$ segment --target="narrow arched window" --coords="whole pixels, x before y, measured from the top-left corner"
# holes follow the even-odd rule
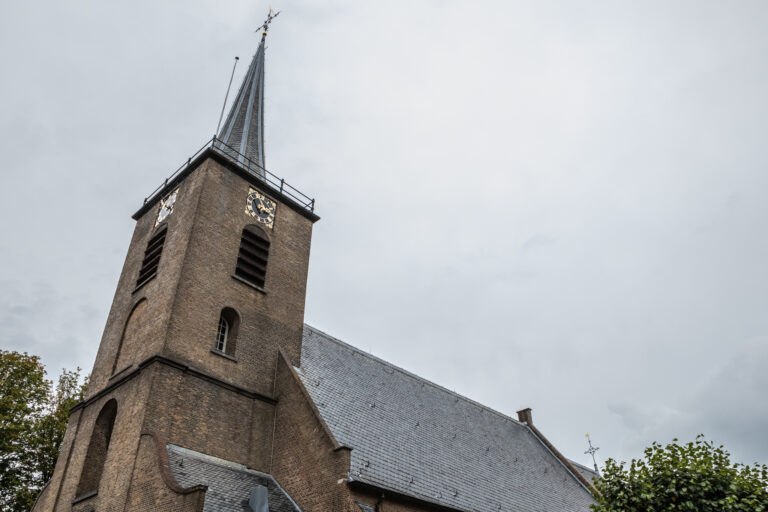
[[[95,421],[77,489],[77,496],[81,497],[97,493],[112,436],[117,410],[117,402],[112,398],[104,405]]]
[[[216,349],[221,352],[226,352],[227,337],[230,329],[229,323],[223,315],[219,319],[218,329],[216,339]]]
[[[217,326],[217,330],[214,345],[214,351],[223,354],[234,357],[237,342],[237,338],[239,327],[239,314],[233,309],[228,307],[221,310]]]
[[[264,289],[270,244],[269,238],[263,230],[257,226],[253,225],[249,225],[244,228],[242,235],[235,273],[236,277],[260,289]]]
[[[137,280],[136,287],[138,289],[156,276],[167,232],[167,225],[163,225],[150,239],[146,248]]]

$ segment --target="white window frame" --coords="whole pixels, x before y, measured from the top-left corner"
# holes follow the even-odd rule
[[[229,321],[223,316],[225,315],[220,315],[219,323],[217,329],[216,340],[216,350],[223,353],[226,353],[226,347],[228,339],[228,336],[230,329]]]

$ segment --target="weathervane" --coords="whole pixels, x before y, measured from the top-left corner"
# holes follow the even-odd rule
[[[599,449],[599,447],[593,447],[592,443],[591,442],[591,438],[589,433],[587,433],[586,436],[587,439],[589,444],[589,449],[583,453],[588,454],[592,456],[594,468],[596,473],[599,475],[599,471],[598,467],[596,463],[595,454]]]
[[[280,13],[280,11],[275,11],[270,6],[268,16],[265,22],[254,31],[257,32],[263,29],[262,36],[262,41],[265,40],[267,33],[269,25],[275,17],[276,18]]]

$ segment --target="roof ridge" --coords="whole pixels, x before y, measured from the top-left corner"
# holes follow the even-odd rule
[[[591,473],[596,474],[594,468],[591,468],[572,459],[568,458],[569,461],[576,466],[577,466],[590,472]]]
[[[317,328],[305,323],[305,327],[331,341],[350,349],[359,354],[396,370],[411,378],[431,386],[450,395],[498,416],[511,421],[524,428],[525,424],[514,418],[483,404],[442,386],[416,374],[378,357],[341,340]]]
[[[198,459],[208,463],[234,470],[263,477],[274,479],[272,475],[249,468],[245,465],[199,452],[170,443],[166,446],[173,451],[182,455]]]

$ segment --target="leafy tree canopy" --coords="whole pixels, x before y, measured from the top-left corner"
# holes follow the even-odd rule
[[[0,350],[0,512],[28,511],[42,487],[52,475],[69,416],[69,409],[82,399],[85,385],[80,383],[80,368],[73,371],[63,370],[56,384],[45,378],[45,370],[38,357],[11,351]]]
[[[768,511],[768,467],[758,464],[751,466],[730,462],[730,455],[723,447],[707,441],[700,434],[693,443],[679,444],[677,439],[665,446],[655,443],[645,450],[644,459],[632,460],[629,466],[610,459],[606,462],[602,477],[595,485],[599,493],[596,497],[597,504],[592,506],[594,512],[651,512],[674,511],[719,512],[753,512]]]

